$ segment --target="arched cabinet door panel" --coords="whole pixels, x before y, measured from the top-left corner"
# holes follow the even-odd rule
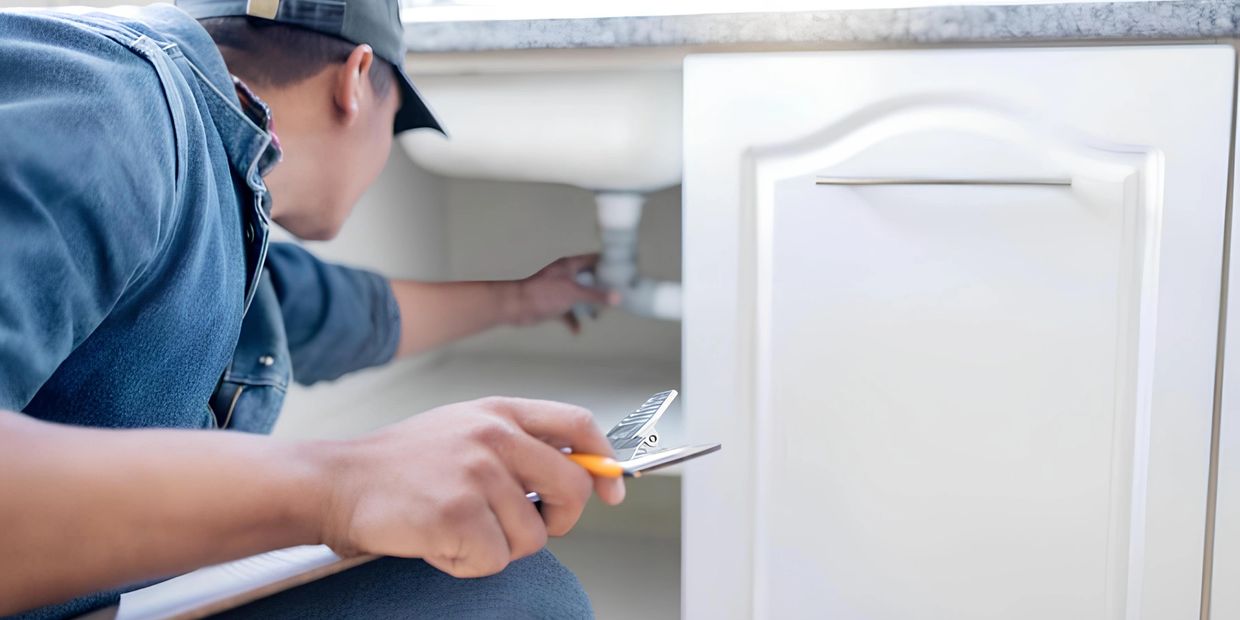
[[[685,483],[685,609],[687,617],[927,619],[1195,618],[1200,599],[1228,157],[1232,53],[1228,47],[1181,48],[764,54],[691,58],[686,65],[686,403],[690,435],[724,436],[721,458],[689,467]]]

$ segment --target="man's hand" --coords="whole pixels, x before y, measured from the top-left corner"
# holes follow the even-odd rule
[[[422,282],[408,280],[391,280],[392,290],[400,310],[401,331],[397,354],[401,356],[425,352],[463,338],[500,325],[529,325],[560,317],[575,334],[581,329],[570,310],[578,301],[600,305],[615,305],[620,301],[617,294],[582,286],[574,279],[577,273],[594,265],[598,255],[583,255],[559,259],[527,278],[514,281]]]
[[[625,488],[621,479],[595,479],[556,448],[569,447],[578,452],[611,455],[611,447],[587,410],[559,403],[507,398],[491,398],[437,408],[364,437],[326,448],[333,488],[324,525],[324,541],[340,554],[369,553],[421,558],[443,571],[460,578],[496,574],[512,561],[542,549],[548,536],[562,536],[575,525],[593,488],[607,504],[622,502]],[[531,490],[542,495],[542,513],[524,495]]]
[[[516,283],[518,293],[514,312],[510,320],[513,325],[533,325],[559,316],[575,334],[580,331],[580,325],[571,310],[575,304],[583,302],[598,305],[616,305],[619,301],[616,293],[598,290],[580,285],[575,278],[579,272],[594,267],[599,258],[596,253],[562,258],[548,265],[533,275]]]

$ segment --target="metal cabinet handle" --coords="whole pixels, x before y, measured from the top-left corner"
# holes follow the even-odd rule
[[[897,185],[948,185],[955,186],[959,185],[978,186],[1072,186],[1072,179],[1038,178],[1002,178],[980,179],[946,178],[923,178],[901,177],[884,178],[878,177],[871,178],[861,177],[816,177],[815,185],[844,186],[874,186]]]

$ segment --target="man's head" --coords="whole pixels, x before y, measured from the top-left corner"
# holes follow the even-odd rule
[[[345,0],[325,3],[318,0],[178,0],[177,5],[198,19],[216,43],[229,69],[269,105],[285,158],[265,178],[272,195],[272,217],[292,233],[305,239],[326,239],[335,236],[357,200],[380,173],[389,154],[393,133],[422,126],[442,130],[399,65],[404,59],[404,47],[396,0]]]
[[[221,51],[227,66],[272,108],[272,115],[285,158],[265,178],[273,197],[273,218],[292,233],[305,239],[325,239],[334,237],[362,194],[380,173],[390,152],[395,115],[400,105],[392,64],[376,57],[369,45],[360,45],[294,26],[234,16],[201,20]]]

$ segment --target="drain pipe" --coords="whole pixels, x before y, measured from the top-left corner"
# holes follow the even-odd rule
[[[638,226],[645,197],[637,192],[600,192],[595,195],[602,243],[601,255],[595,271],[596,285],[619,292],[621,296],[620,306],[629,312],[642,316],[666,320],[681,320],[682,285],[678,282],[662,281],[640,276],[637,267]]]

